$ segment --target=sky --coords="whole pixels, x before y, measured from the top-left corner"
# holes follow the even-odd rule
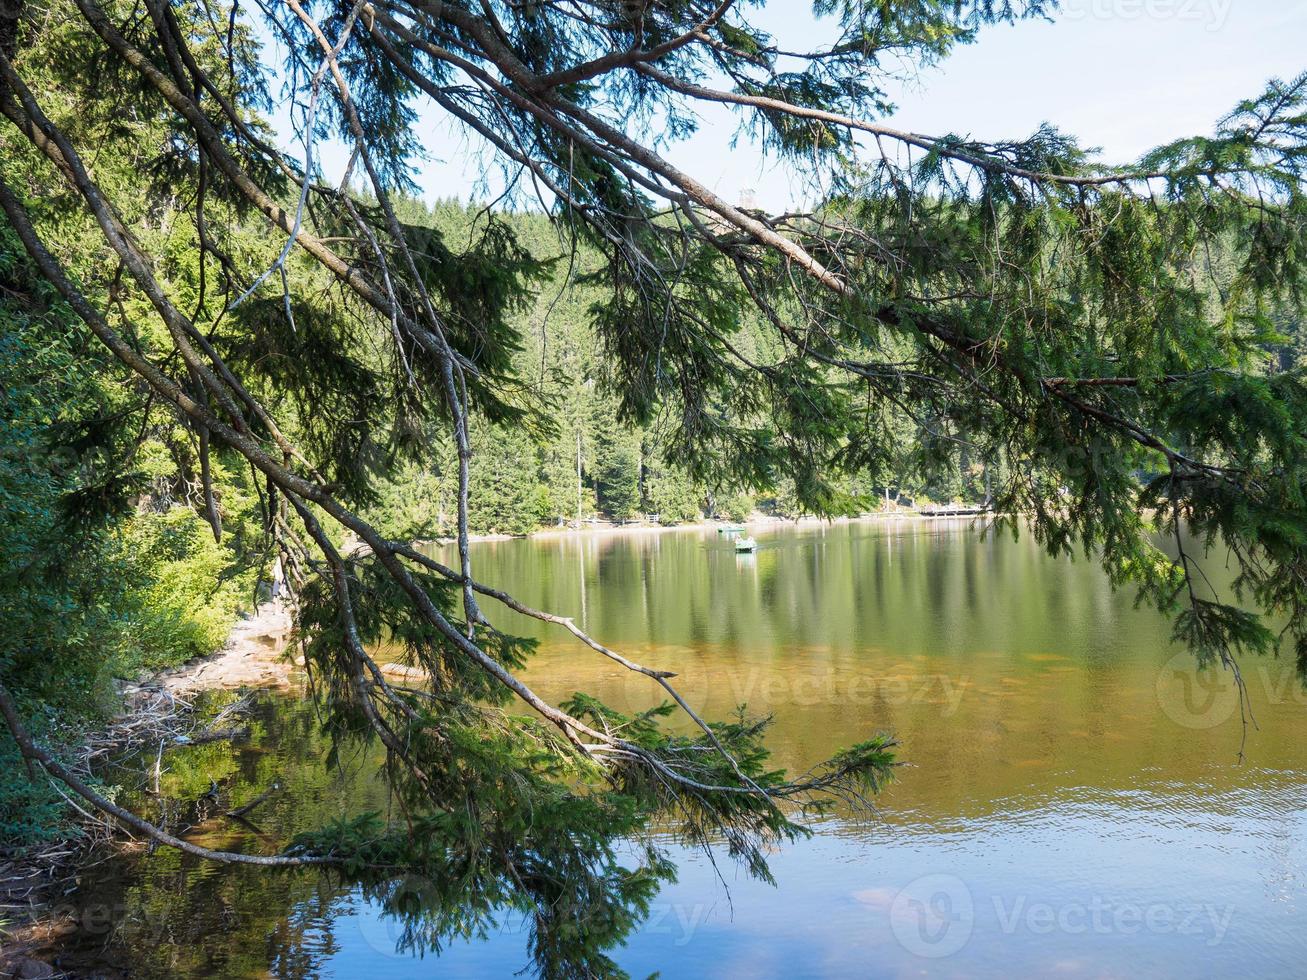
[[[989,141],[1025,137],[1047,120],[1116,163],[1129,162],[1151,148],[1183,136],[1211,133],[1216,121],[1242,99],[1259,94],[1270,77],[1291,78],[1307,69],[1307,0],[1065,0],[1056,18],[983,29],[976,44],[960,47],[940,65],[888,88],[898,111],[880,122],[930,135],[953,133]],[[737,201],[751,191],[759,206],[776,212],[812,202],[813,188],[746,141],[736,142],[737,120],[724,106],[704,109],[698,134],[666,151],[665,156],[728,200]],[[416,131],[429,156],[416,178],[424,197],[487,200],[503,188],[496,177],[486,184],[479,147],[446,122],[437,111],[423,107]],[[756,19],[791,48],[818,45],[832,36],[830,26],[812,17],[810,0],[771,0]],[[327,179],[342,174],[347,154],[339,147],[324,147],[321,157]]]

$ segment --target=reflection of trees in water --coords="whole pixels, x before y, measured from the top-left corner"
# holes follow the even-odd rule
[[[544,975],[607,975],[617,970],[605,951],[619,944],[647,915],[648,904],[674,869],[654,848],[634,849],[632,867],[619,860],[618,847],[638,826],[637,808],[614,808],[612,799],[562,795],[528,813],[408,815],[393,834],[380,815],[394,812],[380,768],[384,756],[375,746],[340,752],[336,768],[321,765],[331,749],[309,702],[268,694],[254,700],[251,742],[184,747],[165,755],[158,811],[174,826],[191,826],[190,839],[210,847],[274,851],[306,829],[347,849],[365,839],[371,859],[391,852],[397,864],[410,862],[415,845],[424,858],[425,874],[398,874],[358,867],[325,872],[214,865],[167,848],[92,868],[75,898],[80,929],[60,963],[69,969],[121,971],[123,976],[314,976],[344,948],[335,930],[366,899],[400,954],[439,952],[453,942],[486,938],[510,914],[526,925],[526,953]],[[206,814],[237,806],[259,795],[275,779],[285,787],[249,815],[249,825]],[[477,842],[475,847],[445,848],[449,840]],[[352,816],[329,824],[341,812]]]
[[[855,525],[770,534],[748,574],[693,534],[585,540],[609,556],[602,574],[591,556],[582,562],[605,596],[591,614],[612,624],[631,652],[679,671],[684,693],[711,716],[725,718],[740,701],[778,716],[769,736],[777,765],[796,771],[881,728],[898,734],[911,761],[883,802],[877,840],[889,832],[928,833],[1061,804],[1111,814],[1146,805],[1184,807],[1193,786],[1204,786],[1203,807],[1244,778],[1231,763],[1236,743],[1230,729],[1193,731],[1171,723],[1157,705],[1156,679],[1168,652],[1166,622],[1112,592],[1092,563],[1050,560],[1028,541],[980,540],[965,526],[896,533]],[[460,836],[478,842],[474,850],[424,858],[437,875],[354,877],[207,866],[167,851],[139,859],[131,870],[98,869],[78,901],[120,909],[107,957],[145,976],[262,973],[308,977],[334,957],[347,964],[359,937],[341,932],[348,917],[387,909],[392,918],[369,934],[373,958],[392,952],[391,936],[406,950],[438,950],[463,937],[477,937],[496,914],[537,930],[536,962],[587,962],[602,973],[605,954],[630,928],[661,879],[657,863],[636,879],[620,875],[612,848],[627,817],[562,801],[529,815],[494,814],[502,833],[452,834],[435,820],[417,824],[410,836],[434,842]],[[173,809],[173,820],[188,822],[195,799],[217,781],[222,810],[249,802],[279,778],[287,787],[249,815],[263,835],[216,817],[197,827],[197,843],[272,850],[339,814],[383,813],[405,827],[401,812],[389,804],[379,751],[341,743],[337,768],[322,766],[331,745],[311,704],[268,696],[257,701],[249,745],[218,743],[179,750],[166,759],[162,794],[188,804]],[[540,648],[531,672],[539,690],[560,699],[581,688],[628,712],[657,702],[652,685],[556,639]],[[482,561],[487,576],[510,587],[533,580],[540,591],[576,589],[577,541],[503,543]],[[1291,772],[1303,766],[1291,664],[1283,664],[1286,687],[1254,683],[1261,729],[1250,745],[1256,765]],[[835,819],[822,832],[857,835],[865,829]],[[104,944],[104,933],[81,936],[84,957]],[[341,838],[379,832],[375,827],[336,828]],[[521,880],[501,874],[509,854]],[[676,821],[650,828],[674,834]],[[819,563],[804,550],[821,546]]]
[[[180,857],[173,851],[160,851],[107,873],[98,869],[83,877],[83,886],[74,897],[80,931],[68,941],[71,950],[58,958],[59,967],[74,972],[140,977],[272,975],[291,978],[314,976],[336,948],[331,925],[348,894],[346,888],[332,885],[313,872],[293,871],[274,873],[248,867],[207,867],[192,857]]]
[[[82,929],[73,939],[72,963],[88,969],[92,964],[109,964],[132,976],[264,975],[270,970],[279,977],[312,977],[335,948],[331,925],[349,892],[348,886],[311,871],[275,871],[242,866],[216,865],[164,848],[100,865],[84,875],[75,900]],[[158,799],[141,792],[134,801],[172,829],[190,828],[187,836],[198,843],[244,850],[272,852],[302,827],[324,819],[345,798],[365,807],[378,799],[371,766],[346,764],[331,773],[320,762],[327,748],[308,702],[265,694],[253,699],[250,717],[251,740],[239,745],[225,742],[179,748],[164,754]],[[249,814],[250,827],[221,816],[256,797],[277,779],[285,788]],[[148,785],[154,758],[143,760],[142,785]]]
[[[1153,770],[1223,788],[1237,785],[1238,720],[1196,731],[1176,724],[1159,705],[1158,680],[1170,657],[1181,652],[1166,618],[1113,589],[1096,561],[1050,558],[1030,536],[980,535],[970,519],[809,525],[762,530],[755,566],[742,572],[731,550],[713,534],[599,535],[584,539],[590,580],[605,599],[591,605],[592,628],[647,661],[677,671],[679,688],[707,717],[724,717],[739,703],[776,716],[768,735],[775,765],[796,772],[872,731],[894,732],[907,762],[882,801],[882,819],[905,825],[1041,804],[1047,795],[1088,783],[1127,791]],[[1301,712],[1306,700],[1290,659],[1254,661],[1245,668],[1260,730],[1249,741],[1250,760],[1269,769],[1292,769],[1302,765]],[[577,606],[576,542],[569,538],[505,543],[478,556],[483,576],[530,600],[569,611]],[[538,691],[557,697],[579,687],[629,710],[656,702],[658,693],[644,678],[624,676],[576,654],[574,644],[547,639],[526,676]],[[1213,553],[1207,567],[1214,590],[1228,595],[1232,571]],[[614,574],[599,574],[598,552]],[[625,587],[636,569],[639,587]]]

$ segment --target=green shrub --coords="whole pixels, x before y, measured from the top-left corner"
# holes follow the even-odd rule
[[[751,495],[744,493],[737,493],[721,502],[719,510],[734,522],[744,522],[750,518],[756,506],[754,499]]]
[[[144,515],[131,520],[122,538],[127,575],[143,584],[131,594],[131,648],[119,652],[124,669],[157,669],[213,652],[222,644],[240,612],[252,602],[255,570],[237,571],[230,550],[215,541],[209,526],[186,506],[174,506],[164,513]]]

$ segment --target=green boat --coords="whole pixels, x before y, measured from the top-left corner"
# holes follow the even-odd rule
[[[749,536],[745,536],[736,539],[734,543],[736,553],[751,553],[755,551],[757,546],[756,540]]]

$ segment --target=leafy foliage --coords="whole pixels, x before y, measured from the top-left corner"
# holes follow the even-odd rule
[[[221,541],[224,505],[256,500],[300,602],[302,637],[334,754],[356,739],[378,739],[409,835],[372,820],[339,824],[302,842],[383,888],[399,864],[474,883],[438,930],[482,928],[491,905],[514,902],[537,917],[537,964],[547,974],[612,973],[599,945],[620,941],[667,870],[653,854],[627,876],[607,849],[608,833],[639,834],[663,820],[696,845],[722,844],[753,873],[766,878],[765,848],[802,832],[801,815],[833,797],[863,801],[891,772],[893,740],[872,736],[797,781],[768,768],[762,720],[702,721],[660,673],[584,637],[585,647],[662,686],[693,727],[675,727],[664,708],[629,718],[583,694],[549,705],[515,675],[531,647],[488,626],[482,600],[579,631],[476,580],[466,535],[477,527],[519,531],[555,513],[628,515],[653,502],[686,514],[689,490],[776,500],[785,512],[839,513],[868,505],[871,489],[981,494],[1013,533],[1027,528],[1055,555],[1084,549],[1167,613],[1201,656],[1236,670],[1238,653],[1272,648],[1269,613],[1307,658],[1307,427],[1303,366],[1290,357],[1307,279],[1307,77],[1273,82],[1220,121],[1213,135],[1174,142],[1121,169],[1108,166],[1051,125],[1011,142],[913,134],[879,124],[889,64],[929,64],[991,24],[1046,13],[1052,3],[933,0],[816,3],[832,43],[795,53],[754,24],[749,3],[473,3],[268,6],[58,1],[43,18],[21,10],[23,42],[0,57],[0,108],[13,125],[0,136],[0,204],[43,279],[95,337],[95,356],[131,369],[75,417],[77,478],[48,485],[75,528],[134,520],[156,500],[189,504],[195,513],[140,525],[160,586],[144,605],[162,607],[170,590],[216,604],[219,614],[160,642],[192,648],[216,634],[229,583],[257,564],[256,533],[237,533],[233,572],[193,533],[202,518]],[[693,132],[701,103],[729,105],[763,143],[830,191],[807,213],[775,215],[728,203],[661,156],[663,146]],[[535,192],[551,220],[449,213],[458,235],[404,198],[419,151],[418,99],[480,140],[501,168],[513,205]],[[384,489],[418,469],[432,480],[438,525],[447,491],[460,560],[450,569],[378,531],[361,510],[402,531],[432,525],[430,497],[397,508]],[[1202,594],[1184,532],[1228,546],[1239,573],[1235,603]],[[307,144],[303,159],[276,151],[258,117],[273,86],[286,86]],[[349,145],[354,185],[325,183],[309,149],[333,135]],[[429,679],[411,688],[390,683],[369,650],[390,642]],[[41,499],[44,470],[17,463],[11,500]],[[285,41],[285,64],[265,64],[254,39],[263,31]],[[561,330],[561,350],[547,351],[556,306],[587,329]],[[176,466],[145,469],[154,442]],[[141,497],[150,472],[172,489]],[[54,422],[36,415],[12,439]]]
[[[238,475],[219,467],[219,493],[228,521],[228,545],[219,545],[194,508],[176,499],[189,493],[190,445],[177,425],[154,410],[76,330],[72,314],[35,275],[6,225],[0,229],[0,530],[7,544],[0,562],[0,613],[7,625],[0,643],[0,681],[20,692],[35,727],[58,743],[75,739],[77,728],[114,710],[116,696],[112,681],[209,653],[221,645],[237,615],[251,601],[260,563],[248,486]],[[65,805],[44,780],[31,784],[11,742],[0,745],[0,800],[4,805],[0,827],[7,846],[18,846],[57,831]]]

